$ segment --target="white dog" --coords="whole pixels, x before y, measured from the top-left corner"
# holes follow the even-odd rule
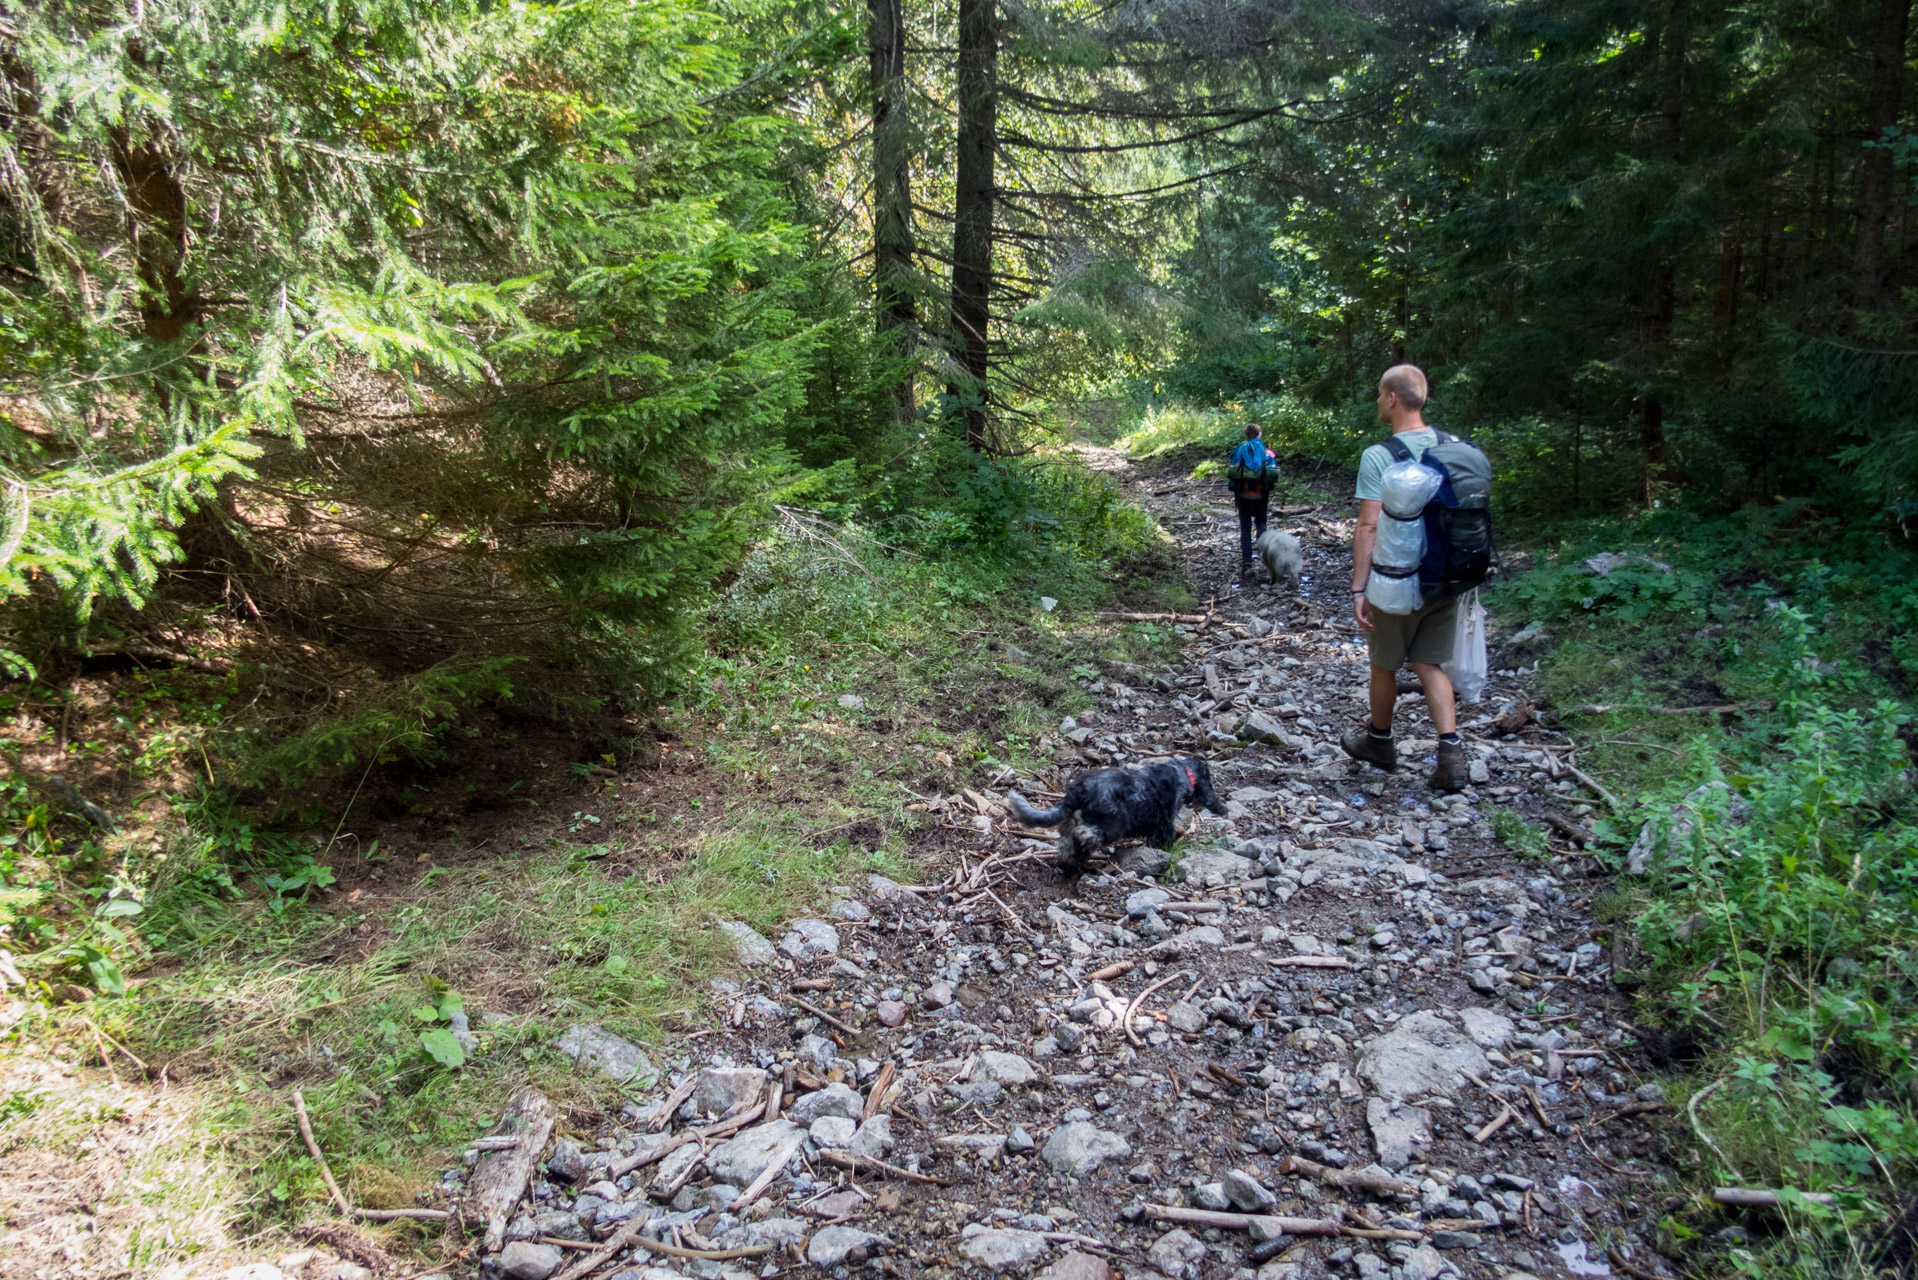
[[[1268,574],[1268,585],[1276,584],[1282,578],[1287,579],[1294,590],[1299,588],[1302,570],[1302,554],[1299,541],[1294,535],[1274,529],[1269,529],[1254,542],[1254,547]]]

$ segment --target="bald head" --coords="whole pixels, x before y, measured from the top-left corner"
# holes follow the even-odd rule
[[[1401,364],[1389,368],[1380,379],[1380,392],[1394,394],[1403,408],[1414,411],[1420,410],[1426,401],[1428,394],[1428,385],[1426,377],[1420,369],[1410,364]]]

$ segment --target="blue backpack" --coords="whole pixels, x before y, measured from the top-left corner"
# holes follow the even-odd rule
[[[1417,460],[1441,476],[1441,488],[1422,513],[1426,530],[1425,556],[1418,572],[1423,596],[1428,600],[1455,597],[1483,584],[1493,574],[1496,558],[1489,498],[1492,473],[1486,456],[1474,444],[1434,428],[1438,441]],[[1394,435],[1381,443],[1397,462],[1414,461],[1411,450]]]
[[[1241,500],[1256,501],[1270,497],[1278,472],[1276,457],[1265,445],[1263,440],[1246,440],[1234,450],[1230,458],[1227,473],[1228,486],[1233,494]]]

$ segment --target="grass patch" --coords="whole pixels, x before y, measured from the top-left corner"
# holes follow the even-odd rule
[[[1596,825],[1607,856],[1621,867],[1636,849],[1649,865],[1645,877],[1622,876],[1594,909],[1633,940],[1644,977],[1634,1021],[1697,1045],[1691,1082],[1701,1136],[1691,1153],[1700,1190],[1725,1183],[1836,1193],[1829,1207],[1794,1201],[1783,1237],[1730,1253],[1716,1237],[1716,1213],[1702,1199],[1663,1234],[1694,1266],[1820,1274],[1857,1252],[1918,1169],[1918,964],[1918,814],[1910,743],[1914,556],[1873,529],[1845,524],[1801,503],[1705,522],[1674,512],[1586,527],[1539,554],[1537,568],[1491,595],[1505,635],[1519,637],[1506,663],[1544,652],[1540,678],[1581,750],[1581,766],[1629,801],[1626,811]],[[1736,714],[1670,714],[1650,709],[1736,706]],[[1604,576],[1586,562],[1602,551],[1614,555]]]
[[[1044,760],[1058,721],[1093,704],[1084,686],[1129,664],[1163,661],[1177,638],[1156,625],[1113,626],[1096,615],[1114,597],[1176,609],[1185,595],[1156,527],[1107,479],[1048,461],[997,495],[1020,512],[1007,542],[982,555],[976,530],[924,512],[862,524],[850,516],[777,525],[717,589],[672,694],[631,709],[615,738],[541,733],[512,717],[516,668],[443,668],[382,702],[379,726],[356,706],[294,745],[302,778],[351,760],[335,788],[250,796],[236,769],[269,725],[236,723],[237,681],[197,674],[170,682],[148,718],[113,729],[112,751],[164,743],[150,785],[121,833],[97,838],[24,787],[9,792],[14,839],[0,855],[2,921],[47,999],[14,1028],[1,1062],[43,1053],[70,1089],[116,1067],[149,1108],[164,1068],[176,1149],[195,1180],[192,1231],[154,1218],[113,1267],[208,1266],[272,1253],[257,1241],[309,1216],[327,1195],[290,1122],[289,1089],[304,1090],[323,1147],[351,1197],[374,1208],[415,1204],[522,1082],[538,1084],[565,1110],[618,1107],[621,1086],[576,1074],[551,1045],[572,1022],[593,1022],[642,1045],[660,1067],[678,1059],[677,1035],[711,1023],[714,980],[734,963],[714,918],[741,919],[770,936],[874,872],[915,880],[913,802]],[[22,1089],[0,1097],[0,1130],[50,1163],[85,1164],[67,1137],[81,1102]],[[437,1249],[440,1233],[401,1225],[376,1231],[394,1252]],[[151,1184],[135,1179],[101,1206],[135,1216]],[[47,752],[54,729],[14,742],[17,753]],[[454,1034],[463,1016],[476,1043]]]

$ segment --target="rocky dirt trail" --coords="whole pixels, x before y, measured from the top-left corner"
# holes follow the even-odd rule
[[[786,1274],[1275,1280],[1332,1273],[1372,1280],[1670,1274],[1649,1241],[1662,1212],[1661,1089],[1642,1072],[1590,913],[1593,880],[1575,851],[1528,861],[1495,842],[1488,816],[1500,805],[1552,810],[1571,829],[1591,813],[1510,678],[1465,712],[1475,786],[1452,798],[1425,789],[1433,731],[1414,701],[1399,717],[1405,769],[1388,776],[1344,760],[1335,738],[1362,713],[1365,651],[1348,609],[1345,502],[1279,517],[1307,547],[1303,591],[1236,583],[1236,525],[1217,485],[1128,472],[1126,481],[1177,537],[1207,609],[1179,626],[1184,659],[1172,668],[1109,670],[1092,687],[1101,709],[1060,725],[1055,771],[929,800],[919,886],[872,877],[774,940],[730,922],[743,977],[721,982],[722,1020],[664,1063],[587,1026],[558,1043],[580,1066],[630,1080],[634,1100],[589,1138],[552,1140],[552,1108],[531,1094],[445,1178],[439,1201],[474,1229],[478,1274],[524,1280],[731,1280]],[[1051,882],[1049,837],[1008,825],[1002,787],[1042,796],[1085,763],[1129,763],[1184,750],[1207,754],[1231,817],[1194,820],[1173,869],[1165,852],[1136,847],[1072,885]],[[285,1267],[291,1280],[325,1257]]]

